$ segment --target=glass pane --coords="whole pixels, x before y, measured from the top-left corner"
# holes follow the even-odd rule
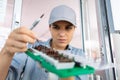
[[[86,57],[90,63],[90,65],[91,65],[97,68],[100,64],[102,60],[100,49],[101,44],[100,41],[101,43],[100,38],[101,37],[98,21],[98,16],[97,18],[98,13],[97,11],[96,0],[81,0],[84,2],[82,2],[83,4],[82,5],[83,9],[82,7],[83,11],[83,24],[84,32],[84,36],[85,40],[84,38],[85,47]],[[93,75],[88,75],[90,76],[90,80],[98,80],[96,79],[100,80],[98,79],[106,80],[104,76],[105,76],[104,71],[95,71],[97,72]]]
[[[84,15],[83,13],[84,18],[83,16],[84,20],[84,27],[83,25],[84,29],[85,43],[85,48],[88,54],[85,55],[91,56],[94,55],[91,53],[97,53],[97,55],[100,55],[100,48],[99,33],[99,28],[97,22],[97,16],[96,7],[95,0],[90,1],[92,0],[86,0],[88,1],[84,1],[83,7],[83,11]]]

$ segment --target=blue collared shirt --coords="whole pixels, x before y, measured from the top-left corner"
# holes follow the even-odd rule
[[[40,67],[37,62],[32,59],[25,54],[24,53],[20,54],[22,53],[19,53],[15,54],[15,55],[13,59],[10,67],[8,72],[8,76],[7,76],[6,80],[48,80],[48,72],[45,71],[45,69]],[[79,54],[77,55],[83,56],[84,54],[82,49],[80,49],[73,47],[69,45],[68,45],[67,49],[70,53],[75,54]],[[45,42],[36,42],[32,47],[38,46],[39,45],[43,45],[49,48],[50,48],[50,40],[49,40]],[[88,79],[84,78],[84,76],[79,77],[79,76],[74,77],[77,79],[75,80],[86,80]],[[22,77],[21,79],[19,78]]]

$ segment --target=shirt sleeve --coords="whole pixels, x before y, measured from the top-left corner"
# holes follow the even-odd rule
[[[8,76],[7,74],[6,80],[17,80],[16,77],[17,75],[16,70],[14,70],[11,66],[8,72]]]
[[[75,80],[80,80],[82,79],[78,76],[75,76]]]

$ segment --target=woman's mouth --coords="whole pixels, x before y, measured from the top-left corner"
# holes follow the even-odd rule
[[[57,40],[61,43],[65,43],[66,41],[66,39],[59,39]]]

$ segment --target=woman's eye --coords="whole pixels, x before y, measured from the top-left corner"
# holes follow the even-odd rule
[[[69,30],[70,30],[74,27],[71,26],[68,26],[64,29]]]
[[[61,28],[59,26],[53,25],[53,29],[59,30]]]

